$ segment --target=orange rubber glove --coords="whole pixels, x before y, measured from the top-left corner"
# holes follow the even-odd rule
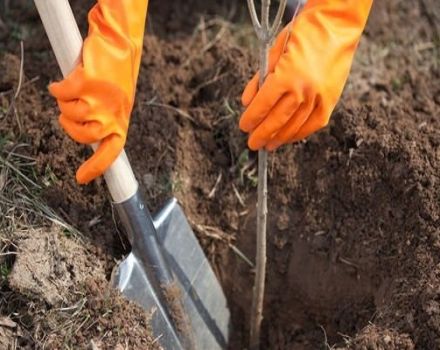
[[[104,173],[122,151],[125,143],[131,111],[133,106],[143,44],[144,30],[146,19],[148,0],[98,0],[96,5],[91,9],[88,16],[89,26],[89,32],[83,46],[82,61],[63,81],[51,84],[49,88],[51,93],[57,100],[61,113],[59,121],[64,130],[77,142],[86,144],[99,143],[98,149],[78,170],[76,176],[78,183],[85,184]]]
[[[329,118],[341,95],[351,67],[355,51],[366,23],[373,0],[309,0],[297,18],[279,34],[269,54],[269,73],[262,87],[258,88],[259,78],[258,73],[247,85],[242,96],[242,102],[246,109],[240,120],[240,127],[242,131],[250,133],[248,143],[249,148],[255,150],[263,148],[273,150],[284,144],[290,143],[303,139],[328,124]]]

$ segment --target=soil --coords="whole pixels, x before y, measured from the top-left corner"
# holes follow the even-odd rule
[[[9,286],[22,294],[40,298],[50,305],[57,305],[68,301],[70,292],[75,285],[80,284],[95,276],[104,274],[104,270],[99,261],[93,261],[80,243],[70,239],[61,233],[58,227],[54,227],[52,230],[36,231],[31,230],[19,239],[20,243],[15,261],[9,279]]]
[[[268,268],[263,327],[263,348],[282,349],[424,349],[440,349],[440,151],[440,84],[439,9],[434,0],[400,1],[376,1],[344,95],[333,116],[329,127],[304,142],[284,147],[270,156]],[[192,0],[180,5],[167,0],[151,3],[137,96],[126,149],[149,205],[154,211],[172,194],[180,201],[226,293],[232,314],[231,349],[243,349],[247,343],[253,272],[243,255],[252,261],[255,249],[255,180],[256,154],[247,151],[245,137],[236,128],[241,109],[239,101],[242,88],[255,69],[253,33],[248,24],[246,9],[233,2]],[[134,350],[154,346],[148,332],[148,316],[106,287],[116,261],[129,251],[129,245],[114,223],[111,205],[102,180],[80,187],[74,181],[75,168],[91,153],[86,147],[77,145],[64,135],[57,123],[57,109],[45,86],[60,75],[35,11],[18,1],[10,9],[22,26],[21,37],[25,42],[24,85],[14,104],[16,113],[7,113],[18,81],[20,62],[19,42],[11,35],[0,46],[0,101],[5,111],[0,116],[0,133],[33,145],[26,150],[38,160],[36,170],[45,184],[42,198],[64,219],[83,233],[81,254],[100,263],[85,271],[86,261],[74,263],[80,274],[66,283],[80,283],[83,294],[69,301],[87,300],[83,307],[100,321],[69,335],[70,344],[85,348],[94,339],[107,349],[128,343]],[[21,342],[31,348],[42,344],[41,334],[51,334],[47,348],[60,349],[67,335],[49,325],[64,324],[56,310],[62,302],[58,296],[42,297],[41,290],[23,291],[30,278],[13,278],[2,289],[10,307],[0,304],[0,315],[10,316],[22,331]],[[62,245],[37,254],[62,257],[67,271],[70,259]],[[74,8],[82,27],[90,1],[75,1]],[[18,252],[25,251],[29,240],[16,236]],[[34,315],[27,301],[37,304],[41,314]],[[50,228],[36,236],[41,240],[51,234]],[[55,289],[68,277],[56,277]],[[25,258],[18,256],[13,269]],[[100,340],[107,331],[114,334]]]
[[[184,340],[183,345],[185,348],[192,349],[194,348],[194,340],[190,325],[190,321],[185,312],[184,307],[182,303],[182,295],[181,290],[178,286],[176,282],[169,285],[165,285],[161,286],[166,302],[169,308],[171,317],[173,322],[180,337],[180,338]]]

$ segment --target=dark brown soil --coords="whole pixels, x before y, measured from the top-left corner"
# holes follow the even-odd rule
[[[377,1],[342,101],[335,112],[329,127],[305,142],[276,151],[270,161],[268,269],[263,328],[264,349],[324,349],[335,344],[342,349],[440,349],[440,132],[440,70],[438,8],[433,0],[403,1]],[[247,152],[245,139],[236,126],[241,110],[239,99],[242,87],[253,71],[252,31],[244,25],[233,26],[228,22],[243,23],[247,11],[233,3],[193,0],[184,5],[170,1],[152,2],[136,104],[128,138],[127,151],[151,208],[156,209],[172,194],[180,200],[226,292],[232,313],[231,349],[246,348],[253,276],[251,267],[230,247],[235,246],[252,261],[255,248],[255,154]],[[28,81],[38,75],[39,80],[24,87],[15,103],[18,113],[0,114],[0,133],[32,143],[31,154],[39,159],[37,170],[43,179],[52,173],[50,185],[44,190],[44,198],[62,217],[81,231],[110,275],[114,262],[130,249],[113,224],[112,212],[102,179],[82,188],[74,183],[74,170],[89,154],[89,149],[75,144],[62,133],[56,121],[57,110],[45,87],[49,81],[60,77],[42,30],[35,29],[31,32],[42,40],[25,39],[25,73]],[[12,96],[3,93],[17,86],[20,59],[17,40],[10,39],[4,46],[0,74],[1,103],[8,108]],[[31,10],[23,19],[25,26],[38,28],[35,13]],[[84,14],[90,2],[77,1],[75,13]],[[35,332],[36,323],[21,324],[17,316],[16,321],[25,332]],[[142,314],[122,309],[118,312],[129,320]],[[85,290],[92,297],[104,287],[99,283],[97,288]],[[93,326],[92,339],[104,332]],[[89,304],[95,314],[106,311]],[[77,342],[90,334],[78,332]],[[131,347],[142,349],[145,344],[135,342]],[[140,332],[133,341],[143,341]]]

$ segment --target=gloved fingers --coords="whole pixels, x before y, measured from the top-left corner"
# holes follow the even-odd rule
[[[297,134],[300,129],[306,122],[311,115],[312,115],[315,108],[315,103],[302,103],[300,107],[294,112],[289,120],[285,125],[278,133],[274,135],[272,139],[267,143],[266,148],[268,151],[272,151],[276,149],[282,145],[293,142],[292,137]]]
[[[268,70],[269,73],[273,72],[276,64],[283,53],[286,46],[290,29],[287,25],[280,33],[277,38],[273,46],[270,51],[269,57]],[[246,107],[249,105],[257,93],[259,88],[259,73],[258,71],[248,83],[245,88],[242,94],[241,101],[243,106]]]
[[[285,124],[289,122],[290,117],[293,115],[300,105],[300,104],[293,94],[285,94],[278,102],[265,118],[249,136],[248,145],[250,149],[257,150],[266,146],[266,145],[279,130],[283,129]]]
[[[90,109],[89,105],[81,99],[66,101],[59,100],[58,105],[63,116],[73,121],[78,122],[86,122],[91,120]]]
[[[330,110],[320,103],[314,111],[310,115],[304,124],[299,128],[298,132],[289,139],[288,143],[291,143],[302,140],[306,138],[315,132],[326,126],[328,124],[331,114],[332,110]]]
[[[273,107],[275,106],[286,91],[282,86],[274,74],[269,74],[264,83],[252,101],[242,115],[239,124],[240,129],[245,132],[249,132],[253,130],[262,122]]]
[[[81,165],[76,174],[76,179],[79,184],[86,184],[104,173],[111,165],[121,152],[124,146],[125,138],[118,134],[112,134],[103,139],[95,153],[85,162]]]
[[[78,99],[80,95],[83,85],[84,78],[83,75],[83,68],[79,66],[75,69],[63,80],[59,82],[55,82],[50,84],[48,88],[50,93],[58,100],[67,101]]]
[[[259,84],[259,73],[256,73],[253,77],[247,84],[242,94],[241,100],[242,106],[246,107],[250,104],[257,93],[258,92]]]
[[[278,35],[274,43],[269,52],[268,71],[270,73],[274,71],[275,67],[279,60],[282,54],[285,52],[289,38],[290,34],[290,25],[287,25]]]
[[[68,135],[73,139],[78,142],[84,144],[90,144],[98,142],[110,135],[113,131],[110,123],[106,123],[104,118],[100,118],[105,121],[95,119],[87,122],[77,122],[70,119],[61,114],[59,118],[59,122]]]

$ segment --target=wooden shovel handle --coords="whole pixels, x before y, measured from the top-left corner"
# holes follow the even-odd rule
[[[58,63],[64,76],[68,75],[78,63],[80,59],[83,42],[76,22],[69,4],[68,0],[34,0],[54,52]],[[114,202],[119,203],[128,199],[136,193],[138,185],[127,157],[124,149],[104,175],[108,188]],[[97,145],[92,145],[92,149],[96,150]]]

